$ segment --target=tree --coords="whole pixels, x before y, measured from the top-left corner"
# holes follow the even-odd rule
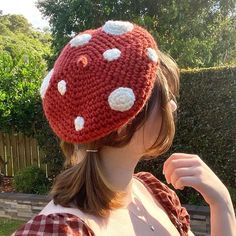
[[[0,47],[3,51],[7,51],[10,55],[14,57],[14,56],[26,53],[32,53],[42,58],[44,61],[50,57],[51,51],[51,37],[50,33],[46,32],[47,33],[37,31],[32,28],[31,24],[28,23],[27,19],[20,15],[9,15],[11,14],[3,15],[0,14]]]
[[[189,0],[173,0],[169,1],[161,0],[156,1],[150,0],[102,0],[98,1],[86,0],[56,0],[38,0],[37,6],[44,16],[48,18],[52,28],[53,40],[53,45],[56,53],[58,53],[74,32],[79,32],[89,28],[94,28],[103,25],[105,21],[110,19],[119,20],[129,20],[142,25],[152,32],[158,43],[161,49],[173,56],[181,67],[202,67],[218,65],[228,63],[235,63],[236,48],[235,47],[235,27],[236,23],[235,4],[235,0],[213,0],[207,1],[203,0],[199,1]]]
[[[31,131],[32,119],[30,119],[28,115],[33,119],[34,111],[32,108],[39,86],[47,68],[46,58],[50,57],[50,40],[49,35],[34,31],[29,23],[23,16],[15,15],[0,15],[0,50],[0,117],[1,131],[6,130],[21,131],[25,133]],[[23,116],[28,116],[28,119],[27,119]]]
[[[28,22],[26,18],[21,15],[17,15],[13,14],[14,15],[9,14],[5,15],[0,14],[0,17],[1,21],[0,25],[4,26],[10,30],[8,31],[10,31],[14,33],[21,32],[27,34],[29,34],[32,30],[32,25]]]
[[[52,174],[60,168],[62,164],[62,160],[60,152],[57,147],[57,140],[49,127],[47,122],[44,117],[41,103],[41,99],[39,95],[39,88],[46,73],[47,69],[47,60],[51,55],[51,37],[49,33],[35,31],[24,17],[16,15],[0,15],[0,131],[9,133],[20,132],[26,135],[34,137],[37,139],[46,156],[47,163],[52,164],[53,169],[50,170]],[[51,149],[47,147],[55,145],[55,149]]]

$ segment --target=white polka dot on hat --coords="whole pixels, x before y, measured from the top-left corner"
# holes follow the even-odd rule
[[[151,35],[143,28],[130,22],[120,21],[108,21],[102,27],[95,29],[87,30],[76,35],[63,49],[55,63],[53,68],[45,78],[42,84],[40,91],[43,103],[43,108],[50,125],[59,138],[67,142],[76,143],[86,143],[103,137],[116,130],[135,117],[141,110],[145,104],[151,92],[156,76],[158,65],[157,46],[155,41]]]

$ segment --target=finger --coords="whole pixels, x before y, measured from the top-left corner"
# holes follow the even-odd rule
[[[171,155],[165,162],[163,167],[163,171],[165,174],[166,170],[166,169],[171,161],[181,159],[185,159],[196,158],[196,155],[192,154],[180,153],[175,153]]]
[[[181,159],[177,160],[172,160],[165,169],[165,177],[167,181],[167,183],[170,183],[170,178],[172,174],[172,172],[176,169],[186,167],[192,167],[193,165],[192,160],[184,159]]]
[[[174,186],[176,189],[181,188],[184,186],[185,187],[192,187],[196,189],[196,187],[199,183],[199,180],[194,176],[183,176],[177,179],[179,180],[176,181]]]
[[[181,168],[188,167],[188,168],[192,167],[196,166],[195,167],[199,165],[198,161],[195,159],[179,159],[177,160],[172,160],[168,165],[166,168],[165,175],[165,177],[167,181],[167,183],[170,183],[170,178],[172,174],[176,169]]]
[[[193,176],[197,176],[195,175],[197,174],[196,167],[189,167],[185,168],[181,168],[175,169],[172,173],[170,177],[170,181],[173,186],[176,186],[176,184],[177,180],[181,177]],[[185,187],[183,186],[177,186],[179,187]]]

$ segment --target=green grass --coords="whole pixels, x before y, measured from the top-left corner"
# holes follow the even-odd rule
[[[9,236],[21,225],[25,223],[25,222],[18,220],[14,220],[2,218],[0,218],[0,235],[3,236]]]

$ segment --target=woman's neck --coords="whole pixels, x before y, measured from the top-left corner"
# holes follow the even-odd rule
[[[101,151],[100,153],[102,170],[105,176],[111,185],[118,191],[125,191],[127,194],[127,196],[124,200],[126,206],[127,205],[132,201],[132,192],[133,178],[134,170],[140,158],[135,152],[130,151],[128,146],[119,148],[108,147],[104,147]]]

